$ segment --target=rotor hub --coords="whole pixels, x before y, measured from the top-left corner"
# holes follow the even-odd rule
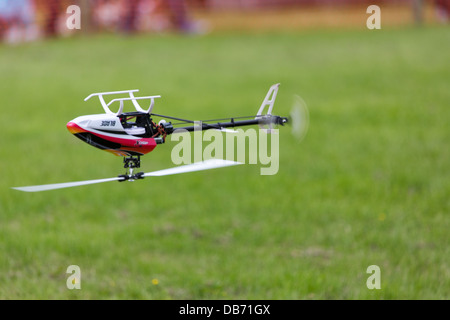
[[[124,163],[124,168],[127,169],[127,173],[123,175],[119,175],[119,177],[123,179],[118,181],[120,182],[127,181],[132,181],[144,178],[143,174],[145,174],[143,172],[139,172],[135,174],[133,173],[135,168],[140,168],[140,157],[139,155],[136,157],[132,156],[128,157],[124,157],[123,161]]]

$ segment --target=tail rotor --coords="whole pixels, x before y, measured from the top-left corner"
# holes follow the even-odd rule
[[[288,122],[291,126],[291,132],[292,134],[298,142],[302,141],[306,135],[309,127],[309,113],[308,108],[304,100],[299,96],[294,94],[294,99],[290,114],[288,118]]]

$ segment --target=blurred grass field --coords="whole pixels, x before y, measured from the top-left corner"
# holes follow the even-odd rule
[[[449,233],[450,189],[450,131],[449,127],[450,29],[435,27],[345,31],[333,30],[255,34],[233,32],[194,37],[143,35],[130,38],[105,35],[56,40],[0,48],[1,145],[0,152],[0,299],[450,299]],[[310,114],[309,133],[299,144],[286,128],[280,128],[280,170],[275,176],[261,176],[257,164],[143,180],[135,183],[112,183],[31,194],[14,191],[9,187],[110,177],[123,173],[122,159],[91,147],[72,136],[65,127],[66,122],[80,115],[103,112],[97,101],[82,101],[89,93],[138,88],[143,95],[160,94],[154,112],[195,119],[255,114],[271,84],[281,82],[273,113],[285,116],[290,110],[294,93],[306,100]],[[170,156],[174,142],[168,142],[143,158],[143,172],[172,167]],[[68,265],[81,267],[81,290],[68,290],[66,284]],[[368,290],[366,267],[377,264],[381,271],[381,290]]]

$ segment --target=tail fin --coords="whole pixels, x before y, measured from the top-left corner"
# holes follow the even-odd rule
[[[266,117],[271,117],[272,115],[272,111],[277,94],[280,83],[278,83],[271,86],[255,118],[256,119],[260,119]],[[260,123],[259,125],[261,129],[265,129],[270,133],[273,125],[272,123],[266,124],[268,125],[262,124]],[[265,109],[267,105],[268,107],[267,114],[263,114],[263,113]]]

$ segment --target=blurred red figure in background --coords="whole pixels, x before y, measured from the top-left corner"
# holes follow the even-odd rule
[[[140,0],[128,0],[126,1],[122,1],[122,14],[120,22],[120,30],[126,33],[132,33],[137,31],[137,19],[139,12],[138,13],[139,8]]]
[[[436,0],[435,5],[436,3],[436,10],[437,18],[442,22],[448,22],[450,17],[450,0]]]
[[[174,26],[177,30],[188,32],[190,28],[190,24],[187,17],[187,12],[186,5],[184,0],[167,0],[168,7],[171,20]]]
[[[44,2],[45,8],[45,17],[44,34],[49,37],[52,37],[57,35],[57,28],[58,18],[60,10],[60,5],[59,1],[46,1]]]

